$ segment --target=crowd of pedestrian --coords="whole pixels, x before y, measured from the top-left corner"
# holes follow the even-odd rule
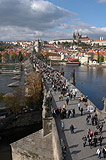
[[[75,108],[71,109],[67,109],[67,107],[72,100],[76,99],[77,95],[77,89],[74,87],[70,86],[66,79],[61,75],[61,73],[56,71],[52,68],[46,64],[41,62],[42,61],[38,61],[37,65],[38,69],[39,67],[43,78],[45,87],[46,87],[46,84],[51,87],[53,92],[55,95],[58,91],[60,93],[58,99],[59,101],[63,101],[64,99],[65,103],[60,108],[58,107],[53,109],[53,117],[59,117],[61,120],[65,118],[70,118],[75,117]],[[88,126],[87,133],[87,134],[82,137],[83,145],[83,147],[86,147],[87,144],[92,150],[93,147],[97,147],[98,144],[100,146],[97,150],[96,154],[98,155],[98,158],[101,158],[101,153],[103,153],[103,157],[106,158],[106,146],[102,147],[102,142],[104,138],[102,135],[103,123],[99,123],[98,117],[96,113],[95,114],[91,116],[91,115],[89,112],[86,118],[86,125],[91,125],[96,127],[94,133]],[[84,103],[86,107],[88,104],[88,97],[81,94],[79,98],[78,107],[79,112],[81,116],[83,116],[84,108],[83,110],[82,103]],[[74,130],[75,129],[74,124],[71,124],[70,127],[71,134],[75,133]],[[61,125],[62,132],[64,132],[65,126],[65,124],[62,120]],[[65,154],[66,152],[66,147],[64,143],[62,146],[62,149]]]

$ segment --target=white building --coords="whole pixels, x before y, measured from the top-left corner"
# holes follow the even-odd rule
[[[73,39],[61,39],[59,40],[53,40],[49,41],[49,44],[54,44],[54,43],[58,44],[58,42],[61,43],[65,42],[72,43],[73,43]]]
[[[106,40],[95,40],[92,42],[92,46],[95,45],[99,44],[97,45],[101,46],[106,46]]]

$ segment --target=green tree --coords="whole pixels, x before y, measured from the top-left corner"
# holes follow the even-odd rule
[[[39,52],[36,53],[37,58],[43,60],[44,58],[43,54]]]
[[[104,57],[105,56],[101,55],[101,62],[104,62]]]
[[[8,52],[5,52],[3,56],[6,62],[8,62],[9,58],[9,56]]]
[[[4,93],[0,92],[0,102],[4,101]]]
[[[14,61],[15,62],[17,56],[15,52],[13,52],[11,56],[13,62]]]
[[[5,49],[5,47],[4,46],[0,46],[0,51],[4,51]]]
[[[21,62],[23,60],[23,56],[21,52],[22,51],[19,51],[18,60]]]
[[[49,59],[49,56],[48,55],[44,55],[44,61],[47,63]]]

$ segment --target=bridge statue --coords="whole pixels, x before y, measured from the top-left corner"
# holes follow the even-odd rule
[[[104,96],[102,100],[104,101],[104,109],[103,109],[106,113],[106,98]]]
[[[44,97],[43,104],[42,108],[43,106],[42,116],[43,120],[42,118],[43,122],[42,120],[43,126],[43,134],[44,136],[51,132],[52,130],[52,114],[51,110],[52,100],[51,92],[49,90],[48,92],[44,91]]]

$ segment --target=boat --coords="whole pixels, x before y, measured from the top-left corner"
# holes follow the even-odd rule
[[[73,65],[71,66],[75,65],[73,66],[79,66],[80,64],[80,62],[66,62],[66,65]]]
[[[19,87],[19,81],[15,81],[17,82],[14,82],[10,84],[8,84],[8,87]]]
[[[20,80],[21,78],[21,76],[19,75],[14,77],[10,78],[13,80]]]

